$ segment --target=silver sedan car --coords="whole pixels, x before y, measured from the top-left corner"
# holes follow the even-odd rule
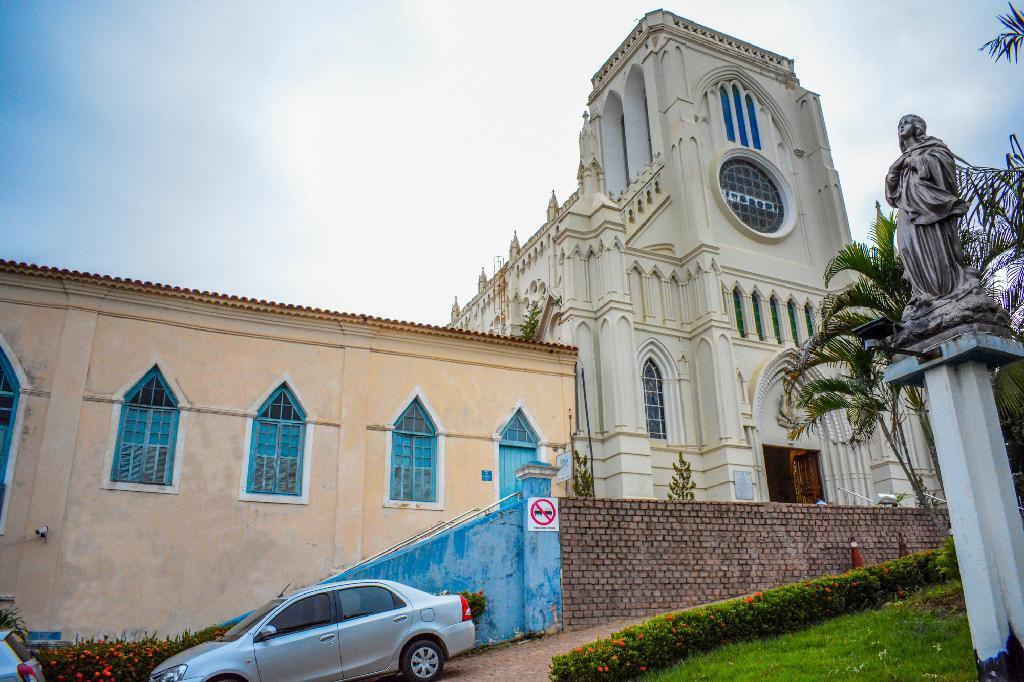
[[[473,647],[476,633],[467,601],[459,595],[432,595],[395,582],[372,580],[339,582],[302,589],[286,597],[274,599],[244,617],[217,641],[207,642],[187,650],[163,662],[150,677],[151,682],[217,681],[254,682],[332,682],[367,678],[400,672],[410,681],[427,682],[441,677],[446,660]]]

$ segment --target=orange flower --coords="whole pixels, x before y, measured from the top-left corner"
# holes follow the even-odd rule
[[[583,648],[582,647],[579,647],[575,649],[577,653],[581,653],[583,652]]]
[[[618,656],[617,655],[613,655],[611,658],[611,660],[616,661],[618,660]]]
[[[748,596],[744,598],[744,602],[749,604],[750,603],[754,601],[754,598],[749,596]]]
[[[762,597],[764,593],[760,592],[755,592],[754,595],[756,597]]]

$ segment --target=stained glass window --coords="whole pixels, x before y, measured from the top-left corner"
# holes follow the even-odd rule
[[[737,328],[741,336],[742,337],[746,338],[746,331],[743,310],[742,296],[738,288],[733,290],[733,299],[735,314]]]
[[[783,225],[784,209],[780,192],[766,172],[750,161],[742,158],[730,158],[723,163],[719,174],[720,186],[723,197],[736,215],[744,224],[761,233],[769,234],[777,231]]]
[[[761,310],[761,296],[755,291],[752,295],[752,304],[755,329],[759,339],[764,341],[765,335],[762,321]]]
[[[770,297],[770,309],[774,335],[778,343],[782,343],[781,328],[779,315],[778,302],[775,296]]]
[[[725,124],[727,137],[729,141],[735,141],[735,136],[732,112],[729,95],[724,87],[720,87],[720,97],[722,105],[724,122]]]
[[[648,358],[643,367],[643,387],[647,429],[651,438],[665,440],[666,436],[664,397],[661,374],[654,362]]]
[[[804,308],[806,325],[808,334],[809,337],[815,335],[814,314],[813,308],[810,303],[806,303]]]
[[[798,327],[796,305],[791,299],[787,304],[787,310],[794,344],[800,344]]]

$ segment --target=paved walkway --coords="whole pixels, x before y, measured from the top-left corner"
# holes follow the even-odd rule
[[[547,681],[551,657],[563,653],[628,626],[648,620],[652,615],[640,618],[619,620],[601,625],[498,647],[482,653],[454,659],[446,664],[444,678],[463,682],[486,680],[517,682]]]

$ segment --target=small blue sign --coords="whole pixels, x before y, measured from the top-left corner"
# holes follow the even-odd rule
[[[487,482],[493,480],[493,475],[491,470],[481,470],[481,480]]]

